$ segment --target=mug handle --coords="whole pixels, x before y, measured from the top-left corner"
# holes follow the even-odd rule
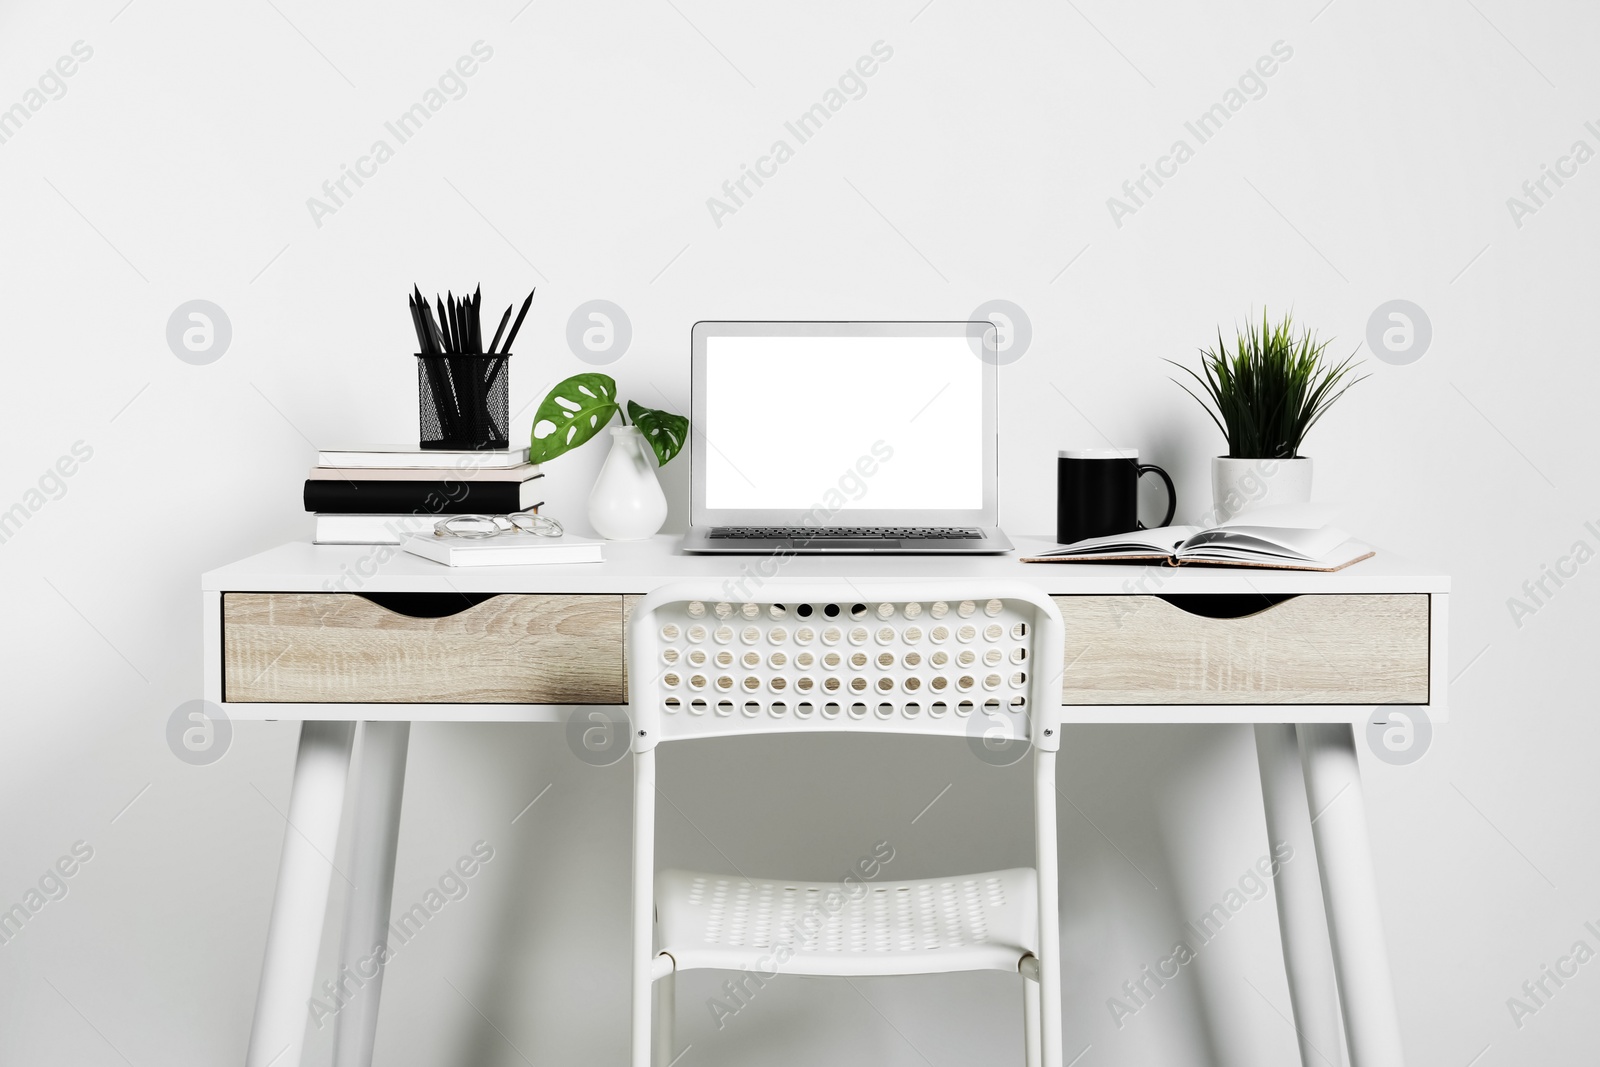
[[[1138,465],[1136,478],[1152,472],[1158,475],[1165,484],[1168,494],[1168,509],[1162,521],[1159,525],[1163,527],[1170,525],[1175,514],[1176,502],[1176,494],[1174,484],[1168,473],[1157,465]],[[1143,523],[1139,522],[1137,529],[1148,529]]]

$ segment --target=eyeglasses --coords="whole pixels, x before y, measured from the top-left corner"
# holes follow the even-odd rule
[[[562,537],[565,529],[558,520],[528,510],[505,515],[487,515],[473,514],[452,516],[434,523],[434,536],[468,539],[488,539],[508,534],[521,533],[550,538]]]

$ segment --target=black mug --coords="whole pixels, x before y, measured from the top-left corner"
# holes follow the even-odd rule
[[[1159,466],[1138,464],[1138,450],[1123,448],[1062,449],[1058,454],[1057,540],[1061,544],[1145,528],[1137,516],[1137,481],[1144,473],[1155,473],[1165,484],[1168,495],[1168,508],[1160,526],[1169,526],[1175,514],[1176,496],[1173,481]]]

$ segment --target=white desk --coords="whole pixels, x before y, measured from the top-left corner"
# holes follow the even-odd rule
[[[730,602],[759,583],[861,577],[1023,580],[1058,598],[1068,632],[1063,681],[1065,722],[1255,723],[1269,839],[1316,850],[1321,883],[1308,865],[1284,866],[1275,884],[1295,1019],[1307,1067],[1338,1042],[1339,1004],[1354,1067],[1395,1067],[1403,1062],[1351,729],[1383,704],[1422,707],[1434,722],[1446,718],[1447,579],[1385,553],[1334,574],[1225,568],[1021,564],[1017,557],[713,557],[679,555],[674,537],[607,545],[605,564],[452,570],[387,547],[287,544],[203,575],[205,696],[233,719],[300,719],[302,733],[248,1064],[290,1067],[299,1062],[329,889],[355,722],[368,723],[356,810],[355,883],[374,890],[353,895],[343,925],[344,960],[364,959],[385,942],[410,721],[566,722],[578,707],[626,703],[622,644],[632,599],[681,577],[724,577]],[[369,1065],[382,975],[337,1018],[336,1058],[341,1067]],[[1317,814],[1310,841],[1298,840],[1289,815],[1303,804]],[[1048,541],[1018,537],[1019,555],[1042,550]]]

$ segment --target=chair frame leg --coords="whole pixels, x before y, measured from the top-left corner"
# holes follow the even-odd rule
[[[673,1061],[675,1040],[675,970],[668,972],[656,981],[657,1009],[655,1024],[655,1057],[656,1067],[670,1067]]]
[[[1041,1067],[1042,1048],[1041,1041],[1042,1036],[1040,1014],[1041,1006],[1040,985],[1033,977],[1025,973],[1022,980],[1023,986],[1023,1009],[1025,1056],[1026,1067]]]
[[[1042,1067],[1062,1067],[1062,998],[1061,994],[1056,799],[1056,752],[1035,750],[1035,820],[1037,879],[1039,890],[1039,969],[1038,994],[1040,1001],[1039,1026]]]
[[[631,999],[631,1067],[651,1067],[652,1035],[652,984],[654,929],[654,854],[656,767],[654,749],[634,753],[635,768],[632,945],[633,965]]]

